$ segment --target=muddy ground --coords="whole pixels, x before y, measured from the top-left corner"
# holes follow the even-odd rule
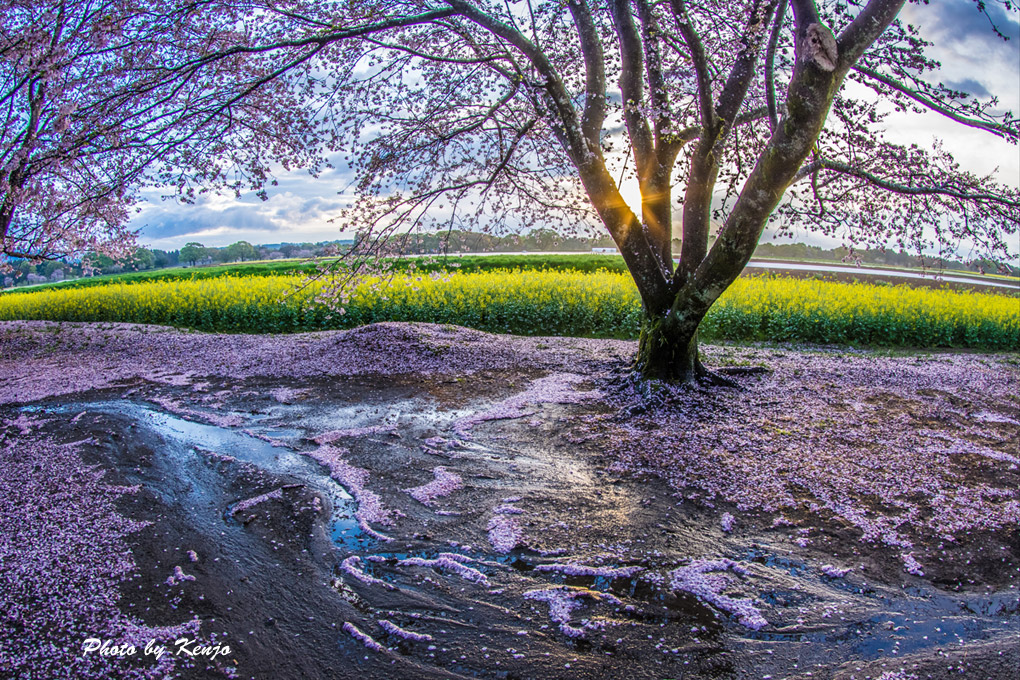
[[[0,428],[6,460],[24,462],[25,490],[74,488],[76,477],[35,486],[48,469],[32,457],[65,446],[110,487],[113,511],[136,524],[122,539],[132,567],[116,577],[104,606],[148,628],[138,638],[193,620],[203,644],[231,648],[213,658],[178,654],[166,670],[140,654],[83,670],[98,677],[391,678],[1013,678],[1020,663],[1018,500],[1019,363],[1014,355],[879,355],[808,348],[715,347],[707,352],[716,367],[766,369],[734,376],[741,388],[690,392],[648,389],[627,377],[628,342],[514,338],[445,327],[388,324],[368,330],[257,340],[124,326],[9,324],[0,329]],[[54,659],[79,662],[86,630],[44,638],[10,615],[0,623],[0,677],[53,677]],[[0,591],[23,611],[45,614],[51,602],[18,587],[14,579],[46,581],[65,567],[13,538],[0,547]],[[47,499],[6,499],[0,521],[16,527],[19,510]],[[846,483],[842,460],[852,460],[867,485]],[[824,461],[815,469],[789,463],[813,455]],[[893,458],[924,454],[898,469]]]

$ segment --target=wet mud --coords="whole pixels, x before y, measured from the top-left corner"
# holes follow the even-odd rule
[[[605,449],[606,431],[638,422],[601,401],[563,398],[547,370],[524,366],[472,373],[372,375],[302,379],[195,377],[160,382],[143,379],[0,407],[0,423],[30,418],[36,433],[59,443],[77,442],[84,462],[105,471],[108,483],[138,488],[116,500],[119,513],[150,524],[130,537],[136,573],[120,585],[120,608],[154,627],[198,618],[203,639],[230,643],[231,654],[177,672],[184,678],[879,678],[941,677],[1012,678],[1020,661],[1020,610],[1016,587],[1020,548],[1015,527],[973,534],[953,556],[959,578],[905,573],[897,555],[862,546],[859,533],[837,523],[802,517],[812,536],[809,544],[773,514],[743,514],[730,504],[692,501],[657,474],[619,473]],[[706,590],[675,588],[677,569],[687,566]],[[581,373],[567,387],[581,394],[607,385]],[[737,529],[726,528],[728,513],[736,514]],[[514,402],[530,389],[536,399]],[[544,400],[535,385],[554,395]]]
[[[418,382],[402,377],[362,378],[293,387],[255,380],[203,385],[202,393],[222,393],[212,407],[192,398],[191,388],[155,385],[82,394],[17,409],[45,420],[44,429],[58,441],[92,440],[82,455],[109,470],[115,483],[142,487],[119,505],[130,518],[152,522],[132,547],[139,574],[122,585],[123,606],[152,624],[171,624],[191,616],[203,620],[202,631],[232,643],[232,656],[187,674],[219,678],[231,664],[241,678],[333,677],[654,678],[685,677],[879,677],[891,660],[906,659],[920,668],[937,656],[942,669],[959,647],[974,650],[964,662],[987,655],[989,664],[1017,656],[1018,605],[1009,577],[982,591],[948,592],[920,579],[875,580],[864,570],[833,578],[821,570],[823,555],[792,548],[782,531],[764,529],[734,536],[720,530],[718,510],[680,501],[662,481],[609,474],[596,448],[573,437],[601,414],[593,406],[544,404],[524,418],[483,421],[462,432],[457,424],[528,385],[533,376],[517,375],[499,381],[471,378]],[[719,555],[740,563],[748,574],[733,580],[730,594],[756,600],[770,625],[747,630],[735,617],[665,583],[668,573],[688,558]],[[314,440],[329,432],[351,466],[367,471],[365,486],[379,496],[391,519],[365,529],[358,523],[356,497],[310,454],[321,447]],[[407,491],[430,483],[436,466],[457,474],[462,486],[424,504]],[[499,518],[515,528],[516,543],[497,551],[488,532]],[[543,591],[568,593],[568,611],[557,619],[556,605],[532,594]],[[381,646],[373,650],[343,627],[349,623]],[[170,585],[166,578],[178,566],[195,578]]]

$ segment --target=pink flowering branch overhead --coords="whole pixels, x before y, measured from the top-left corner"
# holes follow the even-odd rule
[[[282,61],[225,55],[207,63],[200,55],[257,37],[255,33],[237,30],[251,9],[227,4],[199,5],[181,0],[156,0],[142,4],[120,0],[85,3],[2,0],[0,31],[0,266],[9,258],[54,259],[99,251],[116,256],[129,252],[135,236],[125,228],[141,187],[159,185],[186,201],[211,186],[261,191],[272,181],[272,168],[281,166],[319,169],[321,140],[304,114],[304,95],[287,75],[304,67],[310,54],[289,55]]]
[[[3,52],[14,124],[4,129],[4,201],[23,215],[3,228],[5,250],[57,251],[42,215],[67,215],[65,234],[87,233],[90,224],[109,237],[121,225],[134,188],[144,181],[171,187],[187,201],[210,186],[266,194],[276,168],[322,170],[324,156],[340,156],[353,171],[355,200],[339,221],[359,234],[358,250],[384,256],[415,231],[481,226],[492,230],[546,227],[607,230],[615,241],[636,283],[646,315],[637,363],[647,377],[717,381],[699,362],[697,330],[706,313],[745,266],[767,225],[847,231],[855,242],[927,250],[965,243],[1003,259],[1020,223],[1020,191],[962,170],[940,146],[928,151],[884,139],[889,110],[926,112],[1016,143],[1020,126],[1011,113],[937,82],[937,63],[924,53],[931,45],[898,19],[904,0],[871,0],[856,4],[809,0],[592,0],[493,2],[485,0],[366,0],[362,2],[231,2],[198,5],[162,0],[142,9],[119,3],[95,12],[22,3],[12,14],[36,32],[26,43],[10,25]],[[75,182],[67,200],[41,189],[55,172],[33,163],[46,130],[64,128],[52,166],[101,178]],[[64,11],[79,14],[77,36],[50,30]],[[51,73],[69,74],[61,91],[50,85]],[[996,2],[1009,18],[1020,11],[1013,2]],[[641,204],[628,204],[629,186],[637,186]],[[36,101],[48,103],[50,114],[34,115]],[[673,263],[674,238],[681,240],[679,264]],[[989,2],[974,2],[974,12],[988,12]],[[989,22],[989,40],[1000,40],[999,30]]]
[[[549,224],[567,230],[598,225],[612,234],[636,282],[647,318],[637,361],[646,375],[684,380],[713,379],[698,359],[697,330],[704,315],[744,267],[770,220],[783,230],[802,223],[829,233],[846,229],[858,242],[923,249],[968,242],[1003,258],[1020,221],[1017,190],[963,171],[939,146],[930,152],[884,140],[885,102],[900,110],[927,111],[1015,142],[1020,130],[1012,114],[943,86],[932,77],[939,64],[924,55],[929,44],[897,19],[903,1],[873,0],[854,8],[838,2],[751,0],[745,2],[625,0],[511,3],[447,0],[358,3],[357,7],[297,3],[265,12],[267,42],[252,41],[203,56],[201,64],[252,54],[282,65],[311,54],[302,78],[316,121],[328,128],[328,150],[344,152],[355,173],[356,202],[340,219],[360,234],[359,246],[365,254],[383,255],[413,232],[475,225],[497,230]],[[844,87],[848,78],[860,80],[875,94],[862,97]],[[628,181],[636,183],[642,200],[632,207],[623,194]],[[673,237],[682,241],[679,265],[672,260]],[[722,225],[710,248],[712,224]]]

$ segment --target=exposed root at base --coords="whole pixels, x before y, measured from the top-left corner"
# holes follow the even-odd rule
[[[759,366],[735,367],[724,367],[713,370],[708,369],[700,360],[696,360],[693,375],[689,374],[669,377],[661,375],[651,376],[645,375],[636,357],[631,366],[633,373],[639,380],[652,381],[674,386],[724,387],[740,390],[745,389],[740,383],[726,376],[748,376],[764,374],[770,372],[766,368]]]
[[[741,385],[735,381],[723,376],[722,371],[714,372],[708,369],[699,360],[695,362],[696,378],[697,382],[701,385],[711,387],[724,387],[736,389],[743,389]]]

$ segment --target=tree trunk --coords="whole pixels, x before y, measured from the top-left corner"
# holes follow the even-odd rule
[[[678,323],[673,315],[662,317],[653,317],[646,314],[640,335],[636,367],[643,377],[653,379],[684,383],[692,383],[707,374],[699,359],[697,327]]]

